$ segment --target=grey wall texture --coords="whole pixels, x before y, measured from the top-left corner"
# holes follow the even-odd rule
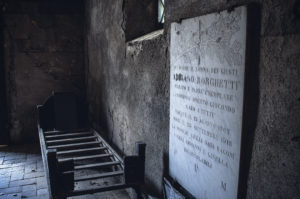
[[[146,184],[144,188],[147,192],[162,197],[162,180],[163,172],[167,170],[169,122],[169,32],[170,23],[185,18],[194,17],[231,8],[236,5],[242,5],[254,2],[260,6],[260,16],[259,21],[261,26],[258,38],[259,42],[256,68],[257,72],[256,78],[258,91],[255,96],[248,96],[248,101],[257,100],[255,121],[247,132],[245,143],[246,147],[242,154],[243,166],[241,175],[245,178],[240,181],[245,182],[240,197],[251,199],[270,198],[299,198],[300,188],[300,121],[300,70],[299,66],[300,42],[300,33],[299,1],[295,0],[288,1],[280,0],[251,1],[223,0],[210,1],[206,0],[175,0],[166,2],[166,20],[163,34],[158,34],[150,39],[138,40],[125,43],[126,21],[123,0],[107,1],[88,0],[85,5],[86,25],[86,38],[85,36],[87,97],[89,104],[89,114],[93,127],[104,132],[106,137],[124,154],[132,154],[135,141],[143,141],[147,143],[146,162]]]
[[[73,6],[57,1],[4,1],[2,5],[4,25],[3,31],[4,39],[4,62],[5,64],[7,92],[7,102],[11,141],[15,143],[22,142],[31,142],[37,140],[37,129],[36,104],[42,104],[52,91],[72,91],[83,98],[85,94],[84,75],[83,31],[83,6],[77,3],[81,1],[73,1]]]

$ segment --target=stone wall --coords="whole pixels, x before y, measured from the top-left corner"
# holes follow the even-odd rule
[[[8,131],[7,127],[8,127],[7,123],[7,119],[6,94],[6,84],[5,77],[4,72],[5,74],[4,65],[4,51],[3,53],[4,46],[2,45],[0,47],[0,137],[1,137],[0,141],[0,145],[3,144],[7,144],[8,142]],[[3,21],[2,14],[0,14],[0,29],[4,28],[3,27]],[[0,44],[3,44],[4,43],[3,38],[3,34],[4,33],[0,32]]]
[[[258,101],[254,111],[249,108],[249,113],[254,113],[256,120],[252,123],[245,136],[245,150],[242,155],[243,165],[241,183],[245,184],[241,189],[241,196],[245,198],[297,198],[300,191],[299,183],[300,175],[299,171],[300,165],[299,151],[300,147],[299,122],[300,114],[300,84],[299,51],[300,33],[299,1],[277,1],[269,0],[265,1],[233,0],[228,1],[220,0],[215,1],[203,0],[181,0],[167,1],[164,33],[158,32],[143,38],[126,43],[125,31],[123,25],[126,21],[122,0],[104,1],[88,0],[86,4],[86,40],[85,44],[87,60],[86,72],[87,90],[87,97],[89,104],[90,119],[94,127],[105,132],[105,136],[123,153],[130,155],[133,151],[133,144],[137,141],[143,141],[147,143],[146,163],[146,180],[145,191],[158,196],[162,195],[162,187],[161,183],[163,172],[167,171],[169,122],[169,31],[170,23],[185,18],[193,17],[230,8],[234,6],[255,2],[260,6],[260,32],[257,38],[259,42],[256,68],[257,91],[255,96],[247,96],[246,101]]]
[[[86,7],[87,25],[86,36],[88,58],[87,75],[87,96],[89,104],[90,115],[90,119],[94,127],[99,130],[104,130],[108,139],[124,154],[132,154],[135,141],[143,141],[147,143],[146,158],[146,182],[151,192],[157,193],[161,191],[161,181],[163,169],[163,155],[167,154],[168,142],[168,110],[169,98],[168,94],[169,70],[166,64],[167,56],[167,48],[164,36],[158,35],[155,39],[143,42],[129,43],[126,47],[125,36],[122,25],[124,22],[122,6],[122,0],[112,1],[88,1]]]
[[[83,5],[81,1],[64,2],[56,1],[5,1],[2,8],[3,12],[4,27],[3,31],[4,37],[4,58],[6,75],[8,110],[8,115],[10,126],[10,136],[12,142],[29,142],[37,140],[36,117],[36,104],[42,104],[52,91],[72,91],[82,98],[85,96],[84,73],[83,32]]]

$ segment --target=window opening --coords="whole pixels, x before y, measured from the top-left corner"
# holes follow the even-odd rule
[[[164,13],[165,4],[165,0],[158,0],[158,21],[161,25],[162,24],[164,23],[165,11]]]

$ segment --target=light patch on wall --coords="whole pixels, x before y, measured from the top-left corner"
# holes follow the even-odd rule
[[[90,21],[91,19],[91,28],[96,32],[94,33],[99,33],[102,29],[101,30],[101,26],[99,26],[98,13],[98,9],[97,7],[93,7],[91,10]]]

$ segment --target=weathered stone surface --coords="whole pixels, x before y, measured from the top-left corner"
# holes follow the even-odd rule
[[[261,44],[261,61],[260,66],[261,70],[260,75],[260,97],[258,122],[255,134],[249,178],[248,183],[248,198],[297,198],[299,194],[300,172],[299,173],[300,162],[298,154],[300,150],[299,139],[299,130],[300,126],[299,122],[300,104],[299,100],[300,92],[300,84],[299,79],[300,75],[299,64],[299,55],[297,59],[299,51],[299,43],[300,39],[299,35],[293,35],[289,36],[267,37],[262,39]]]
[[[225,11],[184,20],[180,23],[171,23],[170,59],[171,72],[170,77],[170,138],[169,149],[170,175],[186,189],[197,198],[226,198],[230,199],[237,198],[239,173],[242,128],[243,118],[244,81],[246,60],[246,45],[247,7],[239,7],[229,13]]]
[[[146,185],[150,192],[157,192],[161,191],[161,181],[165,167],[163,160],[164,160],[168,150],[168,128],[169,98],[168,87],[166,79],[169,78],[168,69],[166,66],[166,57],[162,57],[166,52],[167,48],[165,39],[163,35],[159,35],[151,40],[127,44],[126,63],[126,69],[123,73],[128,81],[127,87],[125,95],[128,101],[124,103],[128,109],[128,119],[129,123],[124,142],[125,144],[125,152],[129,154],[132,153],[130,148],[136,141],[141,140],[147,144],[146,155]]]
[[[4,10],[3,17],[5,26],[4,30],[5,42],[4,48],[7,85],[7,93],[10,124],[10,133],[12,142],[30,142],[37,140],[36,125],[36,105],[42,103],[52,91],[71,91],[83,98],[85,94],[84,73],[83,38],[83,24],[81,6],[75,2],[68,8],[64,8],[62,3],[57,2],[53,4],[49,1],[38,2],[16,1],[9,1]],[[77,13],[70,13],[69,9],[77,7]],[[48,7],[48,12],[42,9],[43,6]],[[51,9],[56,6],[57,10]]]
[[[156,192],[161,191],[161,182],[163,170],[163,157],[166,152],[167,146],[164,142],[168,140],[168,80],[169,75],[166,66],[166,52],[165,38],[160,34],[152,40],[148,41],[125,44],[125,40],[121,25],[122,14],[121,10],[122,6],[121,1],[117,1],[108,3],[114,5],[99,4],[94,1],[90,1],[87,5],[88,9],[87,34],[87,43],[89,55],[87,71],[88,97],[90,108],[90,117],[95,128],[104,128],[108,134],[107,137],[111,141],[125,154],[133,154],[132,147],[136,141],[145,141],[147,144],[146,157],[146,180],[147,188],[151,192]],[[112,17],[114,23],[104,20],[98,20],[107,17],[106,13],[102,13],[101,10],[106,10],[110,13],[119,13]],[[106,31],[99,30],[99,27],[107,27]]]

